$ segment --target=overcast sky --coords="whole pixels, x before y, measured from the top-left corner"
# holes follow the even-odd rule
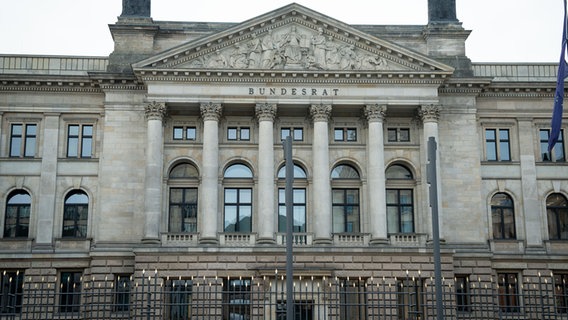
[[[122,10],[122,0],[0,0],[0,54],[20,54],[106,56],[114,49],[108,25],[115,23]],[[473,30],[466,43],[466,54],[475,62],[558,62],[561,42],[563,0],[456,0],[458,17],[466,30]],[[348,24],[415,24],[422,25],[427,23],[427,0],[296,0],[297,3]],[[293,1],[286,0],[152,0],[152,18],[157,21],[213,21],[240,22],[284,6]]]

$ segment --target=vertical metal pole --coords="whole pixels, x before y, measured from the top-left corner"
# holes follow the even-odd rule
[[[427,180],[430,185],[429,190],[429,196],[432,215],[432,225],[433,247],[434,268],[435,276],[436,300],[437,316],[437,320],[444,320],[442,285],[441,261],[440,252],[439,224],[438,209],[437,179],[436,162],[436,156],[437,144],[434,137],[429,137],[428,142],[428,155],[427,176]]]
[[[292,154],[292,137],[287,136],[284,143],[285,171],[286,172],[285,179],[285,189],[286,223],[286,320],[294,320],[294,311],[293,262],[293,176],[294,172]]]

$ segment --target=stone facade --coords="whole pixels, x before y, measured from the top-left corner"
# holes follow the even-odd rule
[[[542,137],[548,130],[555,85],[555,66],[542,64],[471,64],[464,51],[468,33],[450,12],[431,9],[438,20],[426,26],[350,26],[299,5],[292,4],[238,24],[173,24],[153,21],[144,14],[135,20],[127,14],[109,27],[117,44],[109,58],[0,56],[0,267],[33,275],[57,275],[69,269],[88,275],[140,274],[141,270],[158,269],[173,277],[191,274],[231,276],[252,275],[266,269],[283,268],[285,254],[281,191],[285,184],[279,173],[284,163],[281,138],[289,133],[293,136],[293,157],[299,173],[294,182],[299,198],[295,200],[295,266],[299,274],[320,270],[344,277],[402,276],[406,270],[432,272],[432,225],[426,170],[428,137],[435,137],[438,144],[437,178],[443,274],[451,279],[454,275],[545,272],[568,273],[567,205],[549,200],[568,196],[568,170],[563,142],[551,156],[542,153]],[[510,201],[495,203],[499,196]]]

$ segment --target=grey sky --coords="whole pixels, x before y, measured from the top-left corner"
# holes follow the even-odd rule
[[[107,25],[115,23],[122,10],[122,0],[0,0],[0,54],[38,54],[104,56],[113,51],[113,42]],[[557,62],[559,58],[561,38],[563,0],[457,0],[457,16],[465,28],[473,31],[466,43],[466,53],[475,62]],[[297,3],[349,24],[427,24],[427,0],[296,0]],[[152,16],[154,20],[181,21],[217,21],[240,22],[281,7],[293,1],[285,0],[207,0],[203,1],[189,0],[152,0]]]

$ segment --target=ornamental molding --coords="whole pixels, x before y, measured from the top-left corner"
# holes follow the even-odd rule
[[[145,115],[147,120],[158,120],[162,121],[165,118],[167,110],[164,102],[156,102],[154,101],[149,103],[149,104],[145,106]]]
[[[277,104],[273,103],[258,103],[255,107],[255,113],[258,121],[274,121],[277,111]]]
[[[389,41],[381,39],[339,21],[294,3],[251,19],[209,36],[188,42],[134,64],[133,69],[137,76],[146,76],[148,72],[165,75],[182,76],[184,71],[203,72],[228,71],[238,73],[279,71],[283,70],[299,72],[337,71],[381,73],[422,73],[451,75],[455,69],[449,66],[424,55]]]
[[[203,121],[219,121],[222,114],[222,104],[220,103],[206,102],[208,103],[201,103],[200,106],[200,110]]]
[[[424,122],[438,122],[440,115],[440,109],[441,109],[440,105],[431,104],[429,105],[423,105],[419,108],[418,113],[418,114],[420,118]]]
[[[331,104],[312,104],[310,107],[310,115],[314,123],[315,122],[328,122],[331,116],[332,106]]]
[[[384,121],[386,115],[387,107],[386,105],[373,104],[369,104],[365,106],[364,112],[366,119],[367,117],[368,122],[380,122]]]

